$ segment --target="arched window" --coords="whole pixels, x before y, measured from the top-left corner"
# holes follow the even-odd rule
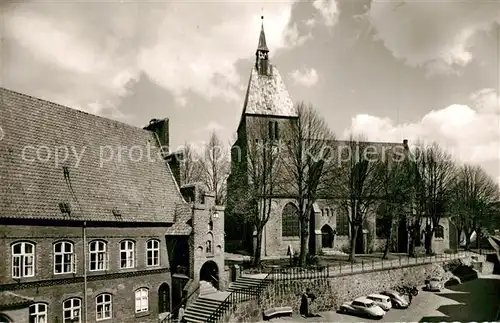
[[[76,271],[75,261],[74,246],[72,242],[66,241],[62,241],[54,244],[54,273],[56,274],[75,273]]]
[[[214,251],[213,248],[213,237],[212,233],[209,232],[207,235],[206,240],[206,252],[208,255],[212,255]]]
[[[326,216],[329,217],[330,215],[330,211],[327,207],[326,209]]]
[[[28,242],[19,242],[12,245],[12,278],[33,277],[35,270],[34,264],[35,258],[35,244]]]
[[[342,236],[348,236],[349,234],[349,220],[348,215],[342,212],[337,212],[336,223],[336,227],[337,235]]]
[[[434,233],[434,237],[437,238],[444,238],[444,227],[440,225],[439,225],[435,228]]]
[[[160,242],[157,240],[149,240],[147,243],[147,266],[159,266],[160,264],[160,250],[159,252],[160,246]]]
[[[208,229],[209,231],[213,231],[213,223],[212,219],[210,219],[208,225]]]
[[[135,266],[135,245],[134,241],[129,240],[125,240],[120,243],[120,268],[134,268]]]
[[[48,321],[47,309],[47,305],[42,303],[38,303],[31,305],[29,308],[29,323],[47,323]]]
[[[93,241],[89,243],[89,252],[90,256],[89,259],[90,263],[89,270],[92,271],[100,271],[108,269],[108,260],[107,247],[107,243],[103,241],[97,240],[98,241]]]
[[[78,298],[70,298],[63,302],[63,323],[81,323],[81,300]]]
[[[148,289],[146,288],[141,288],[135,291],[135,312],[138,313],[143,312],[147,312],[149,307],[148,306],[149,302],[148,293]]]
[[[7,315],[1,314],[0,315],[0,323],[12,323],[12,321]]]
[[[294,237],[299,236],[299,212],[296,206],[292,203],[288,203],[284,208],[282,214],[282,236],[287,237]]]
[[[110,294],[101,294],[96,297],[96,320],[98,321],[112,318],[112,295]]]

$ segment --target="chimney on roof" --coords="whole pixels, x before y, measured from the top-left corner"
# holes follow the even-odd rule
[[[170,119],[167,118],[163,119],[151,119],[148,126],[144,127],[145,130],[148,130],[153,132],[156,133],[159,143],[166,153],[170,152],[169,141],[169,120]]]

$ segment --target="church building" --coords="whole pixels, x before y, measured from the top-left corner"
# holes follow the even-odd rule
[[[231,173],[228,179],[228,200],[226,212],[226,242],[233,249],[243,248],[252,251],[256,245],[256,232],[248,220],[237,210],[237,206],[243,204],[237,199],[249,191],[250,174],[249,159],[249,146],[259,140],[251,130],[257,123],[266,124],[269,139],[285,142],[291,138],[286,138],[288,127],[299,119],[297,111],[277,67],[271,63],[263,25],[262,25],[255,57],[255,63],[252,67],[240,122],[237,129],[237,138],[232,148],[231,161]],[[324,196],[315,202],[310,216],[309,237],[309,254],[316,254],[340,251],[348,252],[350,244],[350,228],[348,215],[341,211],[334,205],[332,196]],[[272,193],[271,215],[263,230],[262,243],[262,256],[286,256],[289,245],[296,251],[300,250],[298,209],[295,197],[288,192],[281,191]],[[384,249],[385,241],[378,232],[376,224],[376,214],[372,212],[368,216],[359,233],[356,248],[356,253],[368,253]],[[433,243],[437,253],[449,247],[448,237],[454,232],[449,230],[448,219],[444,218],[440,226],[436,231],[436,236]],[[406,222],[402,221],[398,226],[396,242],[392,251],[408,252],[408,236],[406,228]],[[381,151],[407,147],[407,140],[403,143],[364,143],[375,147]],[[330,144],[337,147],[352,144],[344,141],[334,141]]]

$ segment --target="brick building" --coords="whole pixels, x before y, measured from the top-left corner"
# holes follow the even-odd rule
[[[200,279],[210,281],[224,289],[224,282],[219,274],[224,268],[224,208],[215,205],[213,196],[202,192],[195,186],[178,188],[179,171],[177,154],[168,154],[169,137],[168,120],[153,120],[143,129],[89,114],[8,90],[0,88],[0,125],[3,135],[0,139],[0,251],[5,260],[0,263],[0,322],[38,323],[47,322],[158,322],[158,318],[176,309],[187,295],[197,287]]]
[[[255,247],[255,231],[236,211],[236,207],[240,202],[237,196],[245,196],[241,193],[249,190],[249,150],[252,143],[261,140],[260,133],[256,134],[254,130],[264,124],[269,140],[276,141],[287,141],[291,139],[286,137],[290,125],[299,120],[291,98],[277,68],[269,62],[269,52],[263,27],[262,27],[256,52],[256,61],[252,68],[240,121],[237,131],[237,138],[233,146],[231,168],[231,174],[228,179],[228,199],[226,223],[227,242],[233,245],[243,244],[247,248]],[[271,205],[271,216],[263,231],[262,256],[286,256],[288,244],[296,250],[300,250],[298,208],[291,190],[274,190]],[[348,215],[338,209],[333,202],[334,196],[322,196],[314,205],[310,217],[309,253],[314,254],[332,249],[344,250],[349,247],[350,229]],[[381,249],[386,240],[377,236],[376,215],[373,211],[367,218],[359,234],[356,248],[357,252],[366,253]],[[442,220],[443,225],[437,229],[436,238],[433,243],[436,251],[441,251],[448,248],[450,232],[447,217]],[[406,228],[406,222],[402,221],[399,225],[394,251],[406,252],[408,247],[408,236]],[[362,143],[375,148],[380,153],[405,149],[405,143]],[[332,149],[340,149],[353,143],[334,141],[328,144]],[[281,179],[281,185],[286,186],[287,179]]]

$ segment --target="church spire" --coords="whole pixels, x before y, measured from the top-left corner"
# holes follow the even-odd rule
[[[263,25],[263,21],[264,17],[262,16],[261,15],[262,22],[261,29],[258,46],[256,53],[256,61],[255,66],[257,70],[260,75],[269,75],[270,73],[270,66],[268,62],[268,56],[269,50],[267,46],[264,29]]]
[[[265,52],[269,52],[269,50],[267,46],[266,40],[263,23],[264,16],[261,16],[262,23],[261,25],[261,29],[258,46],[257,51],[258,52],[260,51]]]

